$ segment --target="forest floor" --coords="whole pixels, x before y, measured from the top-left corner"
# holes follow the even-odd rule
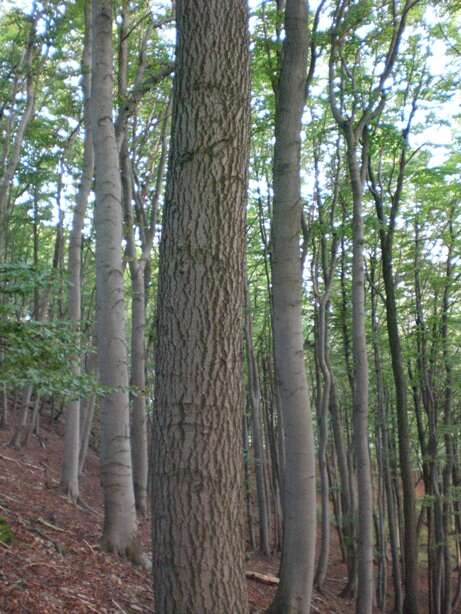
[[[41,443],[37,438],[31,438],[27,448],[17,450],[7,447],[12,431],[0,431],[0,517],[4,518],[12,530],[12,539],[10,544],[0,543],[0,613],[29,614],[71,613],[126,614],[153,612],[153,594],[150,572],[113,555],[103,552],[99,546],[103,517],[103,504],[100,485],[98,457],[90,451],[81,485],[82,497],[89,509],[72,505],[59,491],[59,474],[63,448],[62,434],[53,430],[43,430]],[[314,595],[312,612],[323,614],[346,614],[354,612],[353,602],[337,596],[345,582],[345,568],[340,559],[339,549],[334,536],[328,576],[324,592]],[[256,581],[248,580],[249,599],[252,613],[264,612],[274,596],[275,587]],[[248,556],[247,570],[274,575],[278,568],[278,560]],[[146,551],[150,551],[150,528],[147,520],[140,523],[140,535]]]

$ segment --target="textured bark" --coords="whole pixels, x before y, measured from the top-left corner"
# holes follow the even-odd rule
[[[121,190],[119,162],[112,115],[113,77],[112,54],[112,0],[93,0],[93,31],[94,37],[92,75],[91,107],[96,169],[96,198],[95,217],[96,239],[97,327],[99,373],[102,384],[112,388],[101,400],[101,457],[105,512],[104,520],[103,543],[108,550],[131,555],[136,535],[136,515],[133,489],[129,424],[127,353],[125,333],[123,283],[121,250],[122,232]]]
[[[243,372],[243,281],[244,229],[249,133],[249,64],[246,3],[242,0],[181,0],[176,3],[177,25],[177,60],[174,86],[171,149],[160,256],[157,325],[156,388],[153,430],[153,570],[156,609],[163,614],[215,614],[219,612],[246,613],[248,608],[244,571],[242,452]]]
[[[304,108],[309,39],[308,34],[308,13],[306,0],[287,0],[285,14],[285,37],[283,47],[281,69],[276,100],[275,142],[273,172],[273,187],[274,193],[272,229],[273,317],[276,375],[284,431],[286,462],[282,484],[283,520],[284,524],[280,586],[270,612],[284,614],[306,614],[310,611],[314,570],[316,527],[315,461],[312,422],[304,357],[304,344],[301,309],[302,286],[299,242],[301,213],[300,178],[300,137],[302,113]]]
[[[93,179],[94,167],[94,158],[90,103],[91,79],[91,56],[92,38],[91,25],[92,13],[91,0],[85,0],[85,30],[84,47],[82,59],[82,91],[84,102],[84,120],[85,124],[84,151],[82,174],[74,212],[69,244],[69,318],[78,331],[81,318],[81,259],[82,233],[86,209]],[[73,501],[77,501],[79,497],[79,479],[80,423],[80,399],[70,401],[67,405],[65,414],[64,455],[61,477],[61,488]],[[78,377],[81,373],[81,357],[77,354],[74,358],[70,367],[74,376]]]

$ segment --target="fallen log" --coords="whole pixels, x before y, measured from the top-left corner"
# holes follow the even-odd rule
[[[272,585],[279,585],[280,579],[272,575],[262,574],[258,572],[254,571],[246,571],[246,577],[249,579],[261,582],[262,583]]]

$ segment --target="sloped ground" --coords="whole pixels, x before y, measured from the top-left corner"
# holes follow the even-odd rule
[[[0,513],[12,528],[13,540],[8,546],[0,545],[0,612],[43,614],[59,612],[80,613],[145,612],[152,611],[152,588],[148,572],[116,557],[102,552],[98,544],[102,525],[102,503],[97,460],[91,453],[82,483],[83,498],[90,509],[86,510],[72,505],[59,493],[58,486],[60,461],[62,457],[62,439],[57,433],[44,432],[44,449],[34,437],[30,440],[28,448],[17,451],[4,446],[12,435],[8,432],[1,432],[0,440]],[[142,540],[147,546],[149,542],[149,531],[146,521],[141,527]]]
[[[102,551],[99,546],[103,517],[98,458],[90,452],[81,485],[82,497],[89,509],[74,506],[59,492],[58,485],[63,443],[61,433],[50,430],[43,430],[43,445],[35,438],[31,438],[27,448],[18,451],[7,447],[11,431],[0,432],[0,516],[4,518],[12,529],[13,538],[10,544],[0,544],[0,613],[29,614],[79,613],[116,614],[131,614],[153,612],[153,595],[151,579],[149,571]],[[353,614],[354,608],[351,600],[341,599],[337,595],[344,585],[345,571],[339,557],[339,552],[334,533],[328,580],[323,594],[314,596],[312,612],[323,614]],[[264,611],[271,602],[276,588],[250,579],[248,585],[251,612],[255,613]],[[254,557],[248,560],[248,569],[265,574],[276,575],[279,561]],[[147,553],[150,549],[149,521],[142,521],[140,528],[140,537]]]

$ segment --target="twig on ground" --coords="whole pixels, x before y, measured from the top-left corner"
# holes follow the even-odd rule
[[[93,554],[95,553],[95,549],[99,546],[92,546],[87,540],[83,539],[83,543],[88,546],[88,547]]]
[[[75,599],[76,599],[85,604],[85,606],[89,608],[92,612],[99,614],[99,610],[95,609],[88,600],[89,598],[64,587],[60,587],[60,590],[68,594]]]
[[[27,467],[37,470],[41,471],[44,469],[41,467],[39,467],[35,465],[14,459],[1,455],[0,454],[0,459],[14,463],[18,465],[26,466]]]
[[[61,532],[67,532],[66,530],[50,523],[42,518],[43,517],[38,517],[37,520],[39,523],[53,530]]]
[[[127,614],[127,613],[112,597],[112,602],[122,614]]]

